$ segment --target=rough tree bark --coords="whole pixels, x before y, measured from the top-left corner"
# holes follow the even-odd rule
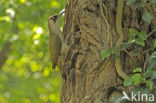
[[[109,103],[109,99],[114,92],[120,95],[120,91],[128,89],[123,87],[123,80],[118,74],[115,68],[115,60],[112,56],[102,61],[100,54],[101,50],[110,48],[116,45],[116,43],[120,37],[116,29],[117,0],[67,0],[66,7],[65,19],[63,33],[67,37],[68,43],[70,47],[67,53],[63,55],[62,64],[62,84],[61,103]],[[134,28],[138,30],[144,30],[148,33],[150,32],[149,27],[151,25],[147,25],[141,20],[141,15],[144,11],[141,9],[133,9],[127,5],[125,0],[124,7],[122,17],[122,28],[124,36],[124,41],[128,41],[129,29]],[[127,74],[132,72],[133,65],[133,61],[125,52],[121,52],[120,57],[123,71]],[[140,52],[136,59],[141,63],[143,63],[145,59],[144,54],[143,56]],[[127,52],[131,53],[131,49]]]

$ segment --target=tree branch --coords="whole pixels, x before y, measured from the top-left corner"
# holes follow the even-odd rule
[[[7,55],[10,50],[11,43],[10,42],[6,42],[4,45],[4,46],[0,52],[0,69],[1,71],[3,64],[4,66],[6,59],[7,61],[8,56]]]

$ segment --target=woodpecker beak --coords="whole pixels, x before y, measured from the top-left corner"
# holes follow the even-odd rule
[[[59,18],[65,13],[65,9],[64,9],[58,14],[58,18]]]

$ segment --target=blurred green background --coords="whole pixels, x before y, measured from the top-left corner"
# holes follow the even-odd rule
[[[9,49],[4,52],[8,55],[5,54],[7,58],[4,64],[0,69],[0,103],[59,103],[60,99],[61,81],[61,76],[58,69],[54,70],[51,69],[51,65],[49,49],[49,36],[47,22],[49,16],[60,12],[64,8],[65,4],[65,0],[0,0],[0,52],[4,49],[7,43],[11,44]],[[63,18],[62,17],[60,24],[61,27],[63,22]]]

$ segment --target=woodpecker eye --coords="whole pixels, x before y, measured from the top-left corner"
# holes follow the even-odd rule
[[[56,15],[51,18],[55,23],[58,18],[57,15]]]

